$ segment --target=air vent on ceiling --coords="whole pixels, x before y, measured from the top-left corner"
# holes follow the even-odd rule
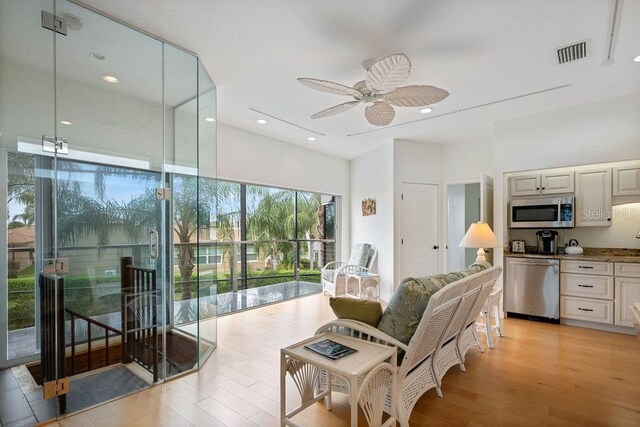
[[[559,48],[556,50],[558,63],[559,65],[578,60],[590,56],[591,52],[591,47],[590,40],[585,40],[580,42]]]

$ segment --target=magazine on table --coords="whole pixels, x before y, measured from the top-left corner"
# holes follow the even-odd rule
[[[329,339],[326,339],[312,344],[305,345],[305,349],[306,348],[319,354],[330,359],[335,360],[353,353],[357,352],[357,350],[352,348],[336,342]]]

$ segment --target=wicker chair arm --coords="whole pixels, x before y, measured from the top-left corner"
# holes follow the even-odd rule
[[[337,319],[323,325],[316,331],[316,335],[325,332],[334,332],[342,335],[346,335],[396,347],[407,352],[408,350],[408,346],[401,342],[368,324],[359,321],[348,319]],[[340,328],[346,329],[347,331],[341,331]],[[362,336],[366,334],[366,338]]]
[[[323,271],[327,269],[335,269],[345,264],[344,262],[338,261],[334,261],[327,263],[321,270]]]
[[[339,276],[344,276],[347,274],[371,273],[371,269],[357,265],[345,264],[335,270],[334,277],[336,278]]]

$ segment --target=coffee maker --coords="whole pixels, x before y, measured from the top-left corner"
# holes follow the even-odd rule
[[[558,245],[558,233],[553,230],[541,230],[536,233],[538,254],[556,254]]]

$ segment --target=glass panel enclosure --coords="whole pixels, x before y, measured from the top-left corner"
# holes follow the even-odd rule
[[[41,382],[69,378],[69,394],[45,402],[39,423],[59,414],[68,413],[92,406],[200,366],[216,342],[216,262],[200,266],[202,257],[216,253],[214,219],[216,204],[216,121],[215,87],[196,56],[66,0],[40,1],[0,0],[0,198],[0,212],[6,220],[6,233],[0,233],[0,326],[0,369],[24,364],[33,376],[32,391],[42,390]],[[54,15],[64,23],[57,33],[41,26]]]
[[[8,222],[3,226],[5,232],[0,233],[0,251],[2,264],[0,268],[0,316],[0,337],[0,367],[10,366],[7,360],[24,361],[32,359],[40,350],[38,322],[39,318],[39,292],[36,282],[35,271],[41,270],[42,249],[37,246],[35,235],[36,221],[41,219],[41,214],[34,209],[36,174],[42,177],[51,176],[51,170],[36,170],[35,157],[27,153],[18,153],[19,148],[29,142],[39,144],[42,135],[55,135],[54,64],[53,58],[54,34],[46,30],[39,31],[42,12],[53,13],[53,0],[27,2],[2,0],[0,4],[0,167],[2,174],[0,178],[0,195],[5,203],[0,203],[0,217]],[[31,28],[29,37],[24,37],[25,28]]]

